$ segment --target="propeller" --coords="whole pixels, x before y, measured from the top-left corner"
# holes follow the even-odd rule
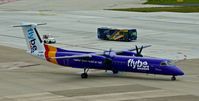
[[[143,57],[143,55],[141,53],[144,47],[142,45],[141,48],[138,48],[137,44],[135,47],[136,51],[136,52],[135,56],[139,57]]]
[[[112,70],[111,63],[112,65],[112,56],[111,51],[112,53],[112,48],[111,48],[108,50],[104,51],[103,57],[104,55],[105,57],[104,62],[106,70],[105,68],[106,73],[107,71],[108,70]]]
[[[112,48],[111,48],[107,51],[106,49],[103,53],[103,55],[106,56],[111,57]]]
[[[112,49],[111,47],[109,50],[109,57],[111,55]]]

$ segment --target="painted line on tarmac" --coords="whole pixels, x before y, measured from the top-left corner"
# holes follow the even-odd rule
[[[24,37],[20,37],[16,36],[8,35],[1,34],[0,36],[4,37],[8,37],[21,39],[26,39]]]
[[[10,3],[11,2],[15,2],[17,0],[0,0],[0,5],[3,4]]]

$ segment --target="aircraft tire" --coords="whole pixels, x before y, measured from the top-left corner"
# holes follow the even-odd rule
[[[86,73],[82,73],[81,76],[82,79],[87,78],[88,78],[88,74]]]
[[[175,81],[176,79],[175,75],[174,77],[173,75],[171,78],[172,81]]]
[[[118,74],[118,70],[114,69],[112,70],[113,74]]]

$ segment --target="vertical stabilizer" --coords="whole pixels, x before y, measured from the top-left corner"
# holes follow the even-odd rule
[[[25,37],[26,42],[28,47],[28,52],[35,56],[37,56],[41,58],[44,58],[44,54],[45,50],[44,45],[36,28],[38,25],[43,25],[45,24],[41,24],[27,23],[22,23],[22,24],[18,26],[13,26],[16,27],[22,27]]]

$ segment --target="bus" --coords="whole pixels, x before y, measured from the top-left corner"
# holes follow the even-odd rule
[[[100,27],[102,28],[98,28],[97,31],[97,36],[99,39],[106,40],[121,41],[125,41],[129,42],[133,40],[137,40],[137,30],[135,29],[115,29],[104,27]]]

